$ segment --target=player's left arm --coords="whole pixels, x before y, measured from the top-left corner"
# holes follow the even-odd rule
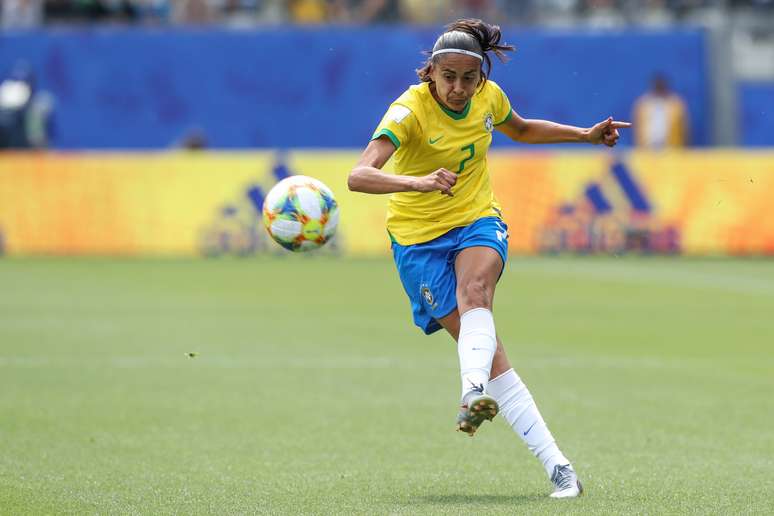
[[[512,110],[510,115],[506,121],[496,126],[496,128],[514,141],[536,144],[545,143],[581,143],[604,144],[610,147],[615,146],[619,138],[618,129],[631,127],[631,123],[616,121],[611,117],[588,128],[584,128],[560,124],[551,121],[532,119],[524,119]]]

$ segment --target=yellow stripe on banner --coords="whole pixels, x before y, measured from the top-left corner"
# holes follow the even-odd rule
[[[4,154],[0,160],[0,244],[6,254],[147,255],[194,255],[213,252],[266,252],[280,249],[267,240],[258,209],[248,193],[254,188],[266,193],[276,181],[275,167],[282,166],[286,172],[319,178],[332,189],[342,210],[337,242],[329,249],[355,255],[380,255],[389,253],[389,242],[384,225],[388,196],[353,193],[347,190],[346,176],[359,157],[357,152],[294,151],[284,154],[269,152],[230,153],[60,154]],[[509,227],[511,250],[516,253],[649,251],[694,254],[774,254],[774,152],[702,151],[615,154],[595,151],[587,152],[490,152],[489,162],[494,188]],[[638,199],[650,209],[643,213],[633,208]]]
[[[224,155],[167,153],[142,155],[91,154],[14,156],[4,157],[0,165],[0,229],[5,236],[7,250],[13,254],[156,254],[189,255],[197,252],[197,232],[213,218],[222,204],[236,198],[239,188],[251,182],[264,180],[272,158],[270,154]]]

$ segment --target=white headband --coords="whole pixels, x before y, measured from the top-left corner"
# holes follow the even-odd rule
[[[472,52],[467,50],[454,48],[450,48],[446,49],[442,49],[433,51],[431,57],[432,59],[438,55],[446,53],[458,53],[478,58],[478,59],[483,61],[483,57],[479,54],[475,52]]]

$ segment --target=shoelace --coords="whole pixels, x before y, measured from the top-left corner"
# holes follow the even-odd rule
[[[472,395],[470,394],[474,392],[478,394],[484,394],[484,389],[483,384],[476,385],[472,382],[469,382],[472,384],[472,388],[467,392],[463,398],[462,405],[461,403],[461,408],[466,409],[469,407],[469,402],[468,404],[466,400]]]
[[[562,466],[556,466],[552,480],[555,485],[560,489],[566,489],[572,487],[572,471],[568,465]]]
[[[472,384],[471,391],[476,391],[482,394],[484,393],[484,388],[483,384],[479,384],[477,385],[471,381],[469,379],[468,381]]]

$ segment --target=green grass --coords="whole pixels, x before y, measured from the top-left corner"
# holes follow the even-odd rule
[[[530,387],[552,431],[584,480],[588,495],[579,500],[553,502],[542,468],[500,418],[484,426],[473,440],[453,431],[459,384],[455,347],[446,335],[423,336],[411,323],[408,304],[390,261],[350,260],[293,258],[234,261],[5,260],[0,269],[0,514],[80,513],[207,514],[261,513],[358,514],[712,514],[771,513],[774,485],[774,261],[638,259],[513,259],[500,283],[495,308],[497,324],[513,364]]]

